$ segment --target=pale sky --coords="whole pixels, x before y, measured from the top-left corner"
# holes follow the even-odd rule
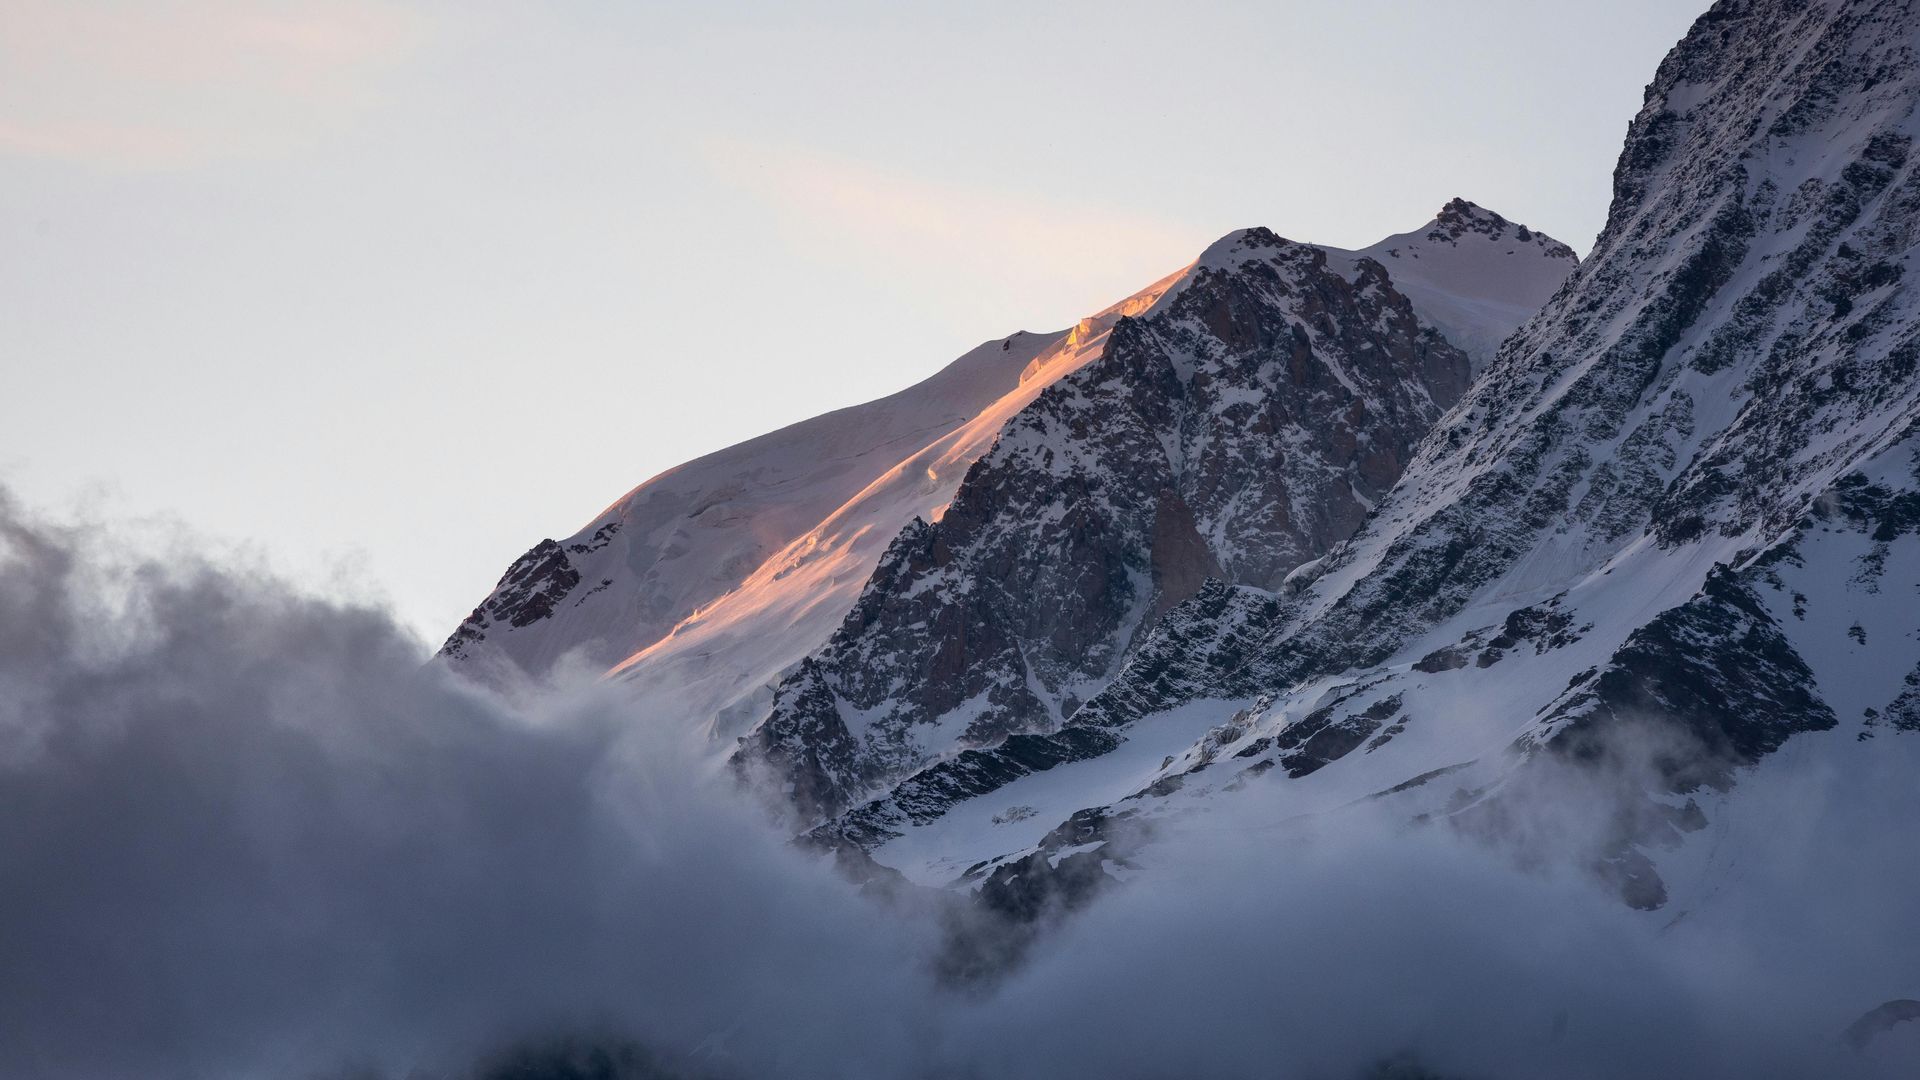
[[[905,387],[986,338],[1063,327],[1183,265],[1221,233],[1262,223],[1289,237],[1353,247],[1423,224],[1448,197],[1463,196],[1586,250],[1604,217],[1616,151],[1656,64],[1707,0],[1271,0],[1261,3],[491,3],[0,0],[0,482],[47,512],[176,519],[220,543],[243,543],[312,586],[379,595],[436,644],[534,541],[568,535],[635,484],[681,461],[799,419]]]

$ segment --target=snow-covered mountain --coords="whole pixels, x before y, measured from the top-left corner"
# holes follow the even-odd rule
[[[1578,262],[1572,250],[1557,240],[1459,198],[1448,202],[1430,225],[1411,233],[1397,234],[1353,253],[1328,247],[1330,264],[1348,273],[1360,259],[1374,259],[1386,269],[1398,291],[1406,295],[1421,318],[1444,331],[1449,341],[1472,357],[1477,371],[1488,362],[1501,342],[1545,304]]]
[[[513,565],[492,593],[446,642],[443,655],[468,664],[510,664],[530,674],[544,674],[564,653],[578,653],[582,661],[603,671],[667,634],[675,625],[726,593],[909,454],[953,432],[1015,386],[1027,366],[1062,335],[1019,334],[982,344],[923,382],[889,397],[823,415],[678,466],[637,487],[564,542],[542,541]]]
[[[1108,685],[1055,727],[946,755],[813,833],[924,883],[973,882],[987,897],[1030,907],[1037,892],[1083,892],[1129,863],[1150,868],[1152,823],[1258,790],[1281,819],[1367,804],[1414,818],[1446,818],[1496,834],[1527,831],[1541,778],[1569,766],[1626,777],[1611,826],[1580,853],[1635,906],[1702,905],[1739,860],[1765,859],[1783,777],[1804,769],[1874,774],[1872,760],[1920,761],[1920,632],[1910,600],[1920,586],[1920,299],[1906,275],[1920,237],[1920,178],[1911,149],[1920,127],[1920,15],[1897,0],[1725,0],[1703,16],[1661,65],[1619,159],[1608,223],[1590,256],[1419,444],[1405,472],[1351,536],[1274,587],[1218,574],[1153,625]]]
[[[703,729],[742,773],[766,778],[808,842],[866,881],[950,889],[1023,923],[1177,864],[1183,840],[1213,832],[1348,840],[1437,822],[1593,873],[1650,934],[1720,952],[1752,913],[1794,908],[1788,872],[1811,852],[1896,852],[1920,802],[1920,620],[1920,299],[1907,275],[1920,239],[1920,15],[1912,0],[1720,0],[1663,61],[1626,135],[1606,227],[1584,263],[1541,234],[1455,200],[1429,225],[1357,252],[1294,243],[1260,229],[1230,233],[1187,267],[1064,333],[992,341],[922,386],[704,458],[644,485],[567,541],[537,546],[447,644],[444,662],[508,682],[574,654],[631,692],[636,717]],[[1028,933],[991,920],[992,931],[956,946],[956,971],[994,969]],[[1792,929],[1738,947],[1796,948]],[[1868,892],[1900,888],[1862,867]]]
[[[1151,306],[1115,325],[1100,356],[1056,383],[1011,419],[967,476],[939,521],[916,520],[895,540],[834,639],[779,685],[774,709],[748,740],[748,757],[773,766],[810,814],[831,811],[953,749],[996,744],[1013,734],[1054,730],[1116,673],[1137,630],[1214,578],[1269,588],[1349,534],[1398,476],[1413,445],[1469,384],[1470,360],[1417,315],[1377,261],[1356,258],[1350,280],[1318,249],[1253,229],[1217,242]]]
[[[821,416],[677,467],[638,487],[564,541],[544,540],[523,556],[445,644],[442,659],[491,682],[546,676],[564,657],[592,671],[609,671],[631,692],[638,711],[712,729],[727,740],[765,716],[774,683],[795,664],[824,645],[848,614],[889,546],[909,523],[939,519],[972,465],[1043,391],[1106,353],[1114,325],[1165,306],[1240,240],[1237,232],[1190,265],[1060,333],[1021,333],[987,342],[925,381],[888,398]],[[1365,258],[1418,267],[1405,294],[1420,319],[1449,338],[1475,341],[1516,327],[1571,270],[1575,261],[1566,247],[1464,201],[1454,200],[1428,225],[1360,252],[1322,249],[1342,280],[1358,281]],[[1406,449],[1395,462],[1374,461],[1366,487],[1377,495],[1397,472]],[[1359,513],[1347,509],[1307,512],[1336,514],[1349,530]]]

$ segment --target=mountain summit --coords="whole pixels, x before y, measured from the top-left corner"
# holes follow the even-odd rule
[[[1423,318],[1439,328],[1474,359],[1476,370],[1486,365],[1501,342],[1544,305],[1575,268],[1578,262],[1571,247],[1465,200],[1455,197],[1422,229],[1392,236],[1354,253],[1329,252],[1339,266],[1359,257],[1378,260]]]
[[[1198,260],[1061,332],[1016,334],[983,343],[922,383],[880,400],[823,415],[669,470],[635,489],[565,540],[541,542],[514,564],[441,649],[440,660],[491,683],[545,677],[564,660],[593,672],[612,671],[643,708],[730,737],[761,719],[781,674],[826,643],[853,606],[891,540],[916,520],[933,521],[946,511],[968,470],[1043,391],[1107,352],[1115,325],[1172,305],[1194,280],[1220,272],[1213,259],[1258,258],[1277,237],[1265,230],[1240,230],[1211,245]],[[1564,246],[1475,207],[1470,210],[1499,227],[1448,237],[1444,217],[1358,253],[1322,247],[1330,273],[1349,283],[1360,281],[1365,261],[1408,266],[1406,293],[1388,272],[1386,286],[1412,304],[1415,318],[1453,343],[1505,335],[1538,308],[1532,297],[1565,278],[1576,262]],[[1398,471],[1399,462],[1371,467],[1376,492]],[[1535,273],[1492,274],[1487,265],[1534,267]],[[1486,348],[1455,345],[1477,366]],[[1264,238],[1243,251],[1246,236]]]

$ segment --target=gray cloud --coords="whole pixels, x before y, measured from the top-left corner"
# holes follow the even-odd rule
[[[265,573],[178,543],[131,550],[107,528],[42,523],[0,500],[0,1075],[22,1079],[460,1075],[503,1045],[572,1033],[647,1046],[651,1059],[686,1074],[753,1077],[1349,1077],[1403,1050],[1449,1075],[1514,1077],[1904,1075],[1896,1057],[1854,1057],[1837,1036],[1865,1008],[1920,990],[1920,857],[1901,828],[1870,828],[1835,846],[1836,792],[1863,779],[1808,773],[1778,791],[1791,804],[1767,865],[1749,867],[1696,922],[1628,911],[1575,872],[1517,869],[1511,856],[1382,814],[1356,813],[1319,827],[1261,829],[1257,796],[1205,819],[1167,825],[1143,876],[1042,937],[1022,967],[990,986],[943,987],[933,973],[948,912],[938,901],[866,899],[769,829],[684,733],[654,728],[590,686],[511,705],[419,667],[423,650],[382,611],[300,595]],[[1886,820],[1915,820],[1909,796],[1887,796]],[[1898,793],[1894,774],[1864,780]]]
[[[294,1075],[350,1057],[385,1067],[436,1065],[471,1049],[564,1025],[604,1026],[686,1047],[722,1064],[774,1018],[791,1026],[747,1066],[782,1065],[781,1055],[823,1061],[855,1034],[886,1061],[888,1033],[859,1030],[858,1012],[907,995],[924,998],[911,925],[877,922],[834,876],[788,851],[704,773],[678,735],[622,722],[593,691],[571,692],[520,712],[419,668],[422,650],[381,612],[299,597],[259,573],[227,572],[178,549],[162,560],[123,556],[90,532],[36,526],[6,507],[0,561],[0,680],[8,703],[0,762],[0,1073],[10,1077]]]

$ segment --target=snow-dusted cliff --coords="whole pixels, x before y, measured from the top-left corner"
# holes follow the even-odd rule
[[[1275,590],[1214,580],[1157,624],[1113,682],[1056,730],[945,758],[817,833],[823,843],[852,844],[922,881],[976,880],[992,890],[1049,876],[1086,888],[1085,866],[1113,865],[1115,826],[1185,814],[1258,785],[1279,815],[1329,812],[1362,800],[1499,834],[1524,830],[1536,779],[1571,762],[1591,771],[1632,761],[1615,824],[1580,854],[1636,906],[1703,902],[1735,859],[1765,857],[1766,836],[1740,823],[1766,811],[1785,769],[1859,769],[1870,755],[1912,756],[1918,633],[1905,599],[1920,588],[1920,546],[1909,507],[1920,497],[1920,303],[1906,275],[1920,231],[1920,181],[1910,151],[1920,124],[1920,20],[1906,3],[1720,3],[1663,62],[1621,156],[1609,222],[1591,256],[1422,442],[1405,474],[1354,535]]]
[[[443,659],[490,682],[545,677],[564,656],[589,672],[609,671],[631,694],[637,712],[707,729],[727,741],[764,717],[775,682],[799,660],[823,646],[852,608],[889,544],[912,522],[940,518],[970,467],[1045,389],[1106,353],[1115,324],[1166,307],[1224,251],[1216,251],[1060,333],[1018,335],[985,343],[931,378],[888,398],[821,416],[677,467],[639,487],[564,541],[544,541],[519,560],[442,649]],[[1406,296],[1422,321],[1452,338],[1510,332],[1575,264],[1565,246],[1457,199],[1426,226],[1357,253],[1325,248],[1328,266],[1355,281],[1363,258],[1420,265]],[[1306,507],[1306,515],[1338,518],[1341,536],[1359,517],[1350,498],[1345,509]],[[1377,495],[1400,466],[1375,460],[1367,486]],[[1311,527],[1317,552],[1330,534],[1325,523]]]
[[[1412,447],[1468,384],[1470,360],[1418,317],[1376,261],[1356,259],[1350,279],[1333,269],[1325,252],[1254,229],[1222,239],[1151,307],[1116,324],[1100,357],[1060,381],[1010,420],[937,522],[915,521],[896,539],[835,638],[780,686],[773,711],[748,740],[748,758],[774,766],[810,813],[828,811],[953,749],[996,744],[1011,734],[1053,730],[1117,671],[1136,630],[1214,578],[1268,587],[1347,536],[1397,478]]]

